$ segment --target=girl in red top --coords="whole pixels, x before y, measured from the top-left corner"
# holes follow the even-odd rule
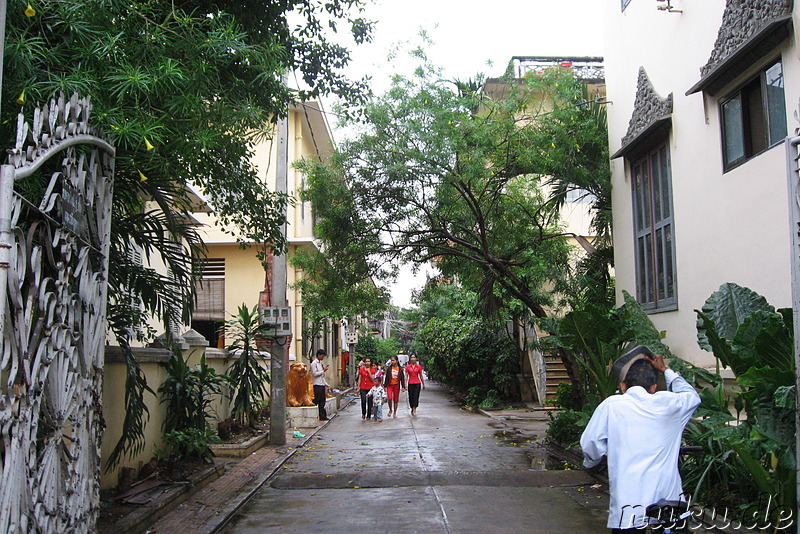
[[[368,397],[367,394],[374,385],[374,371],[372,368],[372,359],[366,356],[361,362],[358,371],[360,396],[361,400],[362,416],[362,420],[365,419],[372,414],[373,402],[372,396]]]
[[[397,410],[399,403],[399,396],[401,387],[405,392],[405,374],[400,364],[397,356],[393,355],[390,359],[390,362],[386,369],[384,377],[384,384],[387,394],[389,410],[387,417],[391,416],[397,418]]]
[[[416,355],[411,354],[409,363],[405,367],[405,371],[407,378],[409,402],[412,416],[416,416],[416,412],[419,402],[420,391],[425,388],[423,373],[423,367],[418,363]]]

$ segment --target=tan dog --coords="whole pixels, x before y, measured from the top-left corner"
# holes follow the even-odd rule
[[[290,366],[287,376],[286,385],[286,394],[287,406],[293,407],[304,406],[313,406],[313,387],[308,367],[305,363],[297,362],[293,362]]]

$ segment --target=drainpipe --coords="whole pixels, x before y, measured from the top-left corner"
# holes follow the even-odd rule
[[[800,144],[800,136],[786,138],[787,183],[788,187],[790,224],[791,254],[792,300],[794,341],[794,351],[796,371],[796,407],[800,407],[800,377],[797,373],[800,368],[800,172],[798,148]],[[800,459],[800,411],[796,410],[796,458]],[[797,495],[800,499],[800,461],[798,465],[797,488]],[[797,501],[795,513],[800,512],[800,501]]]

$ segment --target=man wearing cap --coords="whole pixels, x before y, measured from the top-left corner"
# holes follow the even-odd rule
[[[639,346],[619,358],[612,367],[612,373],[619,378],[621,395],[613,395],[602,402],[592,416],[580,440],[584,456],[584,467],[591,468],[599,464],[603,456],[607,456],[610,491],[609,516],[607,525],[614,533],[643,532],[637,528],[647,524],[645,509],[661,500],[682,500],[682,484],[678,468],[679,453],[683,429],[700,402],[700,397],[692,386],[676,372],[668,368],[661,355],[652,353],[647,347]],[[668,391],[656,391],[658,371],[663,372]]]

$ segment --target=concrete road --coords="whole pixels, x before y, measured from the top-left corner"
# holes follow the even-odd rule
[[[350,533],[358,532],[493,533],[529,533],[568,534],[605,532],[607,496],[583,471],[545,469],[548,464],[534,433],[521,433],[500,420],[460,409],[439,385],[431,384],[423,391],[417,417],[411,418],[404,393],[398,418],[375,422],[362,420],[359,399],[343,410],[302,449],[235,515],[222,532],[229,534],[309,532]]]

